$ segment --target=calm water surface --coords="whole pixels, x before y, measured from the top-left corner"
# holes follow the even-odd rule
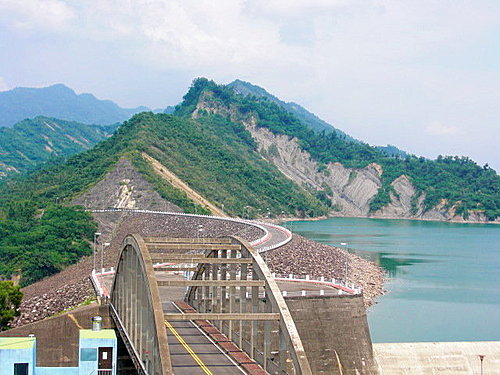
[[[384,286],[389,292],[378,299],[378,303],[369,309],[368,318],[373,342],[465,341],[500,340],[500,225],[464,224],[402,220],[385,220],[354,218],[334,218],[315,222],[296,221],[282,224],[293,231],[318,242],[348,248],[351,252],[375,262],[387,271],[390,280]]]

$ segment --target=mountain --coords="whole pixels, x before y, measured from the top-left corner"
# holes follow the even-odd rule
[[[498,221],[500,214],[500,177],[490,167],[481,167],[466,157],[443,157],[433,160],[411,156],[391,157],[388,153],[361,142],[351,142],[333,131],[328,133],[314,131],[303,121],[268,98],[237,94],[231,87],[220,85],[206,79],[196,79],[172,115],[146,112],[135,115],[118,128],[112,136],[103,140],[90,149],[64,160],[55,160],[41,169],[35,169],[16,176],[8,176],[0,181],[0,273],[7,277],[21,268],[25,284],[56,272],[90,252],[89,242],[95,229],[87,212],[71,206],[80,205],[89,208],[117,207],[170,210],[207,214],[226,214],[248,218],[290,216],[313,217],[325,215],[408,218],[478,222]],[[54,119],[41,117],[17,126],[12,131],[24,130],[24,137],[29,137],[31,126],[37,127],[39,151],[47,146],[55,150],[47,140],[54,130],[69,125]],[[62,130],[53,140],[77,138],[81,144],[90,135]]]
[[[6,127],[0,128],[0,178],[11,172],[21,172],[35,167],[41,163],[60,157],[66,157],[89,149],[112,134],[117,127],[113,125],[105,126],[85,124],[60,120],[53,118],[40,116],[33,119],[29,119],[19,122],[11,128]]]
[[[39,116],[43,116],[52,117],[68,121],[75,121],[87,124],[95,124],[106,125],[118,123],[126,120],[136,113],[149,110],[147,107],[140,107],[132,109],[121,108],[116,104],[108,100],[100,100],[96,98],[91,94],[81,94],[77,95],[73,90],[62,84],[58,84],[43,88],[17,88],[4,92],[0,92],[0,126],[10,127],[22,120]]]
[[[284,102],[260,87],[244,81],[237,79],[226,86],[232,89],[236,93],[245,96],[263,97],[280,106],[280,107],[293,114],[313,130],[320,132],[324,131],[327,133],[334,131],[339,135],[349,140],[355,141],[355,139],[338,129],[337,129],[330,124],[322,120],[314,114],[308,111],[300,105],[293,102]]]
[[[328,209],[318,197],[288,179],[273,165],[264,160],[255,150],[256,144],[241,124],[229,121],[219,116],[192,119],[187,117],[145,112],[134,116],[117,130],[113,136],[101,142],[90,150],[72,157],[66,162],[16,178],[9,178],[0,183],[0,207],[11,201],[27,195],[40,202],[52,202],[56,199],[63,202],[70,202],[93,187],[124,158],[130,161],[132,167],[151,183],[161,196],[187,212],[210,213],[210,207],[194,201],[163,177],[162,173],[166,171],[175,175],[212,204],[235,216],[257,216],[269,212],[273,215],[284,213],[291,215],[316,216],[326,214]],[[132,193],[132,200],[140,199]]]
[[[481,167],[467,157],[449,156],[432,160],[402,153],[396,148],[380,149],[361,142],[352,142],[336,132],[322,134],[312,130],[310,125],[266,96],[258,96],[235,92],[234,85],[223,86],[201,78],[194,82],[183,103],[177,107],[176,114],[198,118],[217,115],[243,125],[257,144],[257,151],[285,175],[304,188],[328,202],[336,215],[427,219],[432,220],[476,221],[481,222],[497,220],[500,215],[500,177],[488,166]]]
[[[294,115],[306,125],[312,129],[318,132],[324,131],[327,134],[334,131],[341,137],[348,141],[357,142],[361,142],[346,133],[321,119],[298,104],[291,102],[284,102],[268,92],[263,88],[241,80],[237,79],[226,86],[232,89],[236,93],[245,96],[264,97],[278,105],[290,113]],[[407,153],[392,145],[388,145],[386,146],[374,146],[378,149],[386,153],[390,156],[399,157],[406,157]]]
[[[178,188],[164,182],[161,170],[170,172],[218,208],[224,205],[227,212],[233,215],[258,216],[267,211],[297,215],[312,216],[328,213],[333,215],[408,218],[481,222],[498,220],[500,213],[500,177],[488,166],[481,167],[467,157],[449,156],[431,160],[406,154],[394,146],[378,148],[359,141],[353,142],[336,131],[320,132],[312,129],[310,124],[267,95],[241,94],[234,87],[249,87],[262,94],[255,86],[244,85],[241,80],[224,87],[206,79],[196,79],[172,115],[147,113],[137,115],[120,127],[116,135],[88,152],[69,160],[67,165],[29,176],[38,183],[27,186],[9,181],[7,191],[32,191],[33,195],[46,199],[57,197],[69,199],[96,184],[125,154],[135,166],[156,188],[165,199],[183,209],[198,212],[200,203],[181,195]],[[201,204],[204,210],[211,210],[207,205]]]

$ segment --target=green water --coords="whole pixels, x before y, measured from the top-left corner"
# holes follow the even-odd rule
[[[389,293],[378,298],[378,303],[368,310],[368,319],[373,342],[467,341],[500,340],[500,225],[464,224],[402,220],[385,220],[354,218],[334,218],[312,222],[290,222],[282,224],[295,232],[318,242],[341,247],[349,247],[349,251],[353,252],[378,264],[387,271],[389,279],[385,286]]]

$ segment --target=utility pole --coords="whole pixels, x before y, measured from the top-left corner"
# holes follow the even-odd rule
[[[479,355],[480,363],[480,374],[483,375],[483,362],[485,355]]]
[[[348,273],[348,251],[349,249],[348,242],[342,242],[341,244],[342,246],[346,246],[345,262],[345,266],[344,277],[346,285],[347,285]]]
[[[98,237],[101,236],[101,233],[97,232],[95,234],[94,232],[93,250],[93,269],[95,272],[96,268],[96,261],[97,243]]]
[[[104,249],[110,245],[110,243],[101,243],[101,273],[103,272],[104,266],[103,267],[104,261]]]

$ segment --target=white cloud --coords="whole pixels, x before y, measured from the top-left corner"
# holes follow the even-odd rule
[[[63,1],[59,0],[0,0],[0,11],[2,15],[1,19],[7,23],[18,29],[33,29],[37,28],[50,30],[59,28],[75,17],[75,12],[70,6]]]
[[[438,121],[434,121],[430,123],[425,127],[425,132],[428,134],[438,136],[449,136],[460,135],[464,134],[464,131],[458,127],[455,126],[445,125]]]
[[[148,82],[143,85],[164,85],[151,91],[167,93],[170,105],[181,97],[173,97],[172,91],[183,92],[187,87],[169,87],[165,76],[181,76],[176,85],[198,76],[205,76],[220,82],[241,78],[262,86],[283,99],[296,101],[342,129],[372,144],[397,143],[401,139],[427,146],[429,135],[459,135],[466,131],[469,137],[476,130],[484,133],[498,131],[500,88],[499,83],[500,40],[496,32],[500,15],[500,2],[496,0],[457,1],[452,0],[113,0],[0,0],[0,26],[20,26],[35,32],[49,29],[57,42],[39,46],[37,38],[25,50],[37,50],[44,68],[37,75],[45,75],[44,82],[69,82],[63,74],[79,76],[73,79],[91,92],[93,86],[105,87],[107,97],[150,105],[126,82]],[[11,85],[18,85],[16,80],[2,70]],[[167,96],[158,95],[156,106],[166,101]],[[93,84],[97,75],[101,78],[99,84]],[[19,60],[9,55],[11,63]]]
[[[5,81],[3,77],[0,77],[0,92],[2,91],[6,91],[10,89],[10,88]]]

